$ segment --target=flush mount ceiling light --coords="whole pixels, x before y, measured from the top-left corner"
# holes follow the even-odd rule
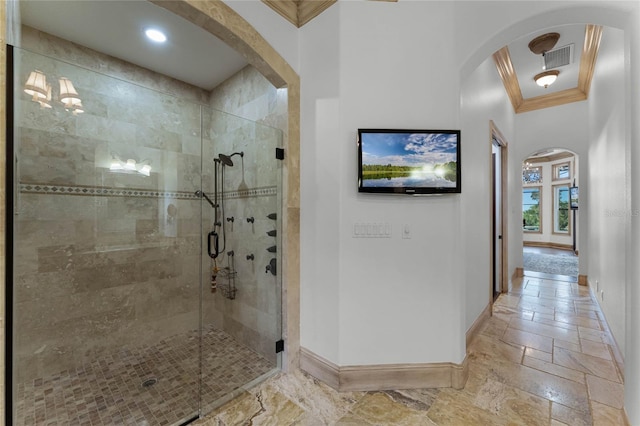
[[[145,31],[145,35],[151,40],[157,43],[162,43],[166,42],[167,38],[165,34],[161,31],[157,29],[150,28],[146,30]]]
[[[557,70],[552,70],[550,71],[546,71],[538,74],[534,76],[535,83],[540,86],[546,88],[554,82],[557,78],[560,72]]]
[[[560,38],[560,34],[555,32],[540,35],[529,42],[528,46],[532,53],[537,55],[541,54],[543,55],[554,47]]]

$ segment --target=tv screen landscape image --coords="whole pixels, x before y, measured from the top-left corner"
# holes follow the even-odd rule
[[[412,130],[390,129],[358,129],[358,170],[359,192],[415,194],[444,194],[461,192],[460,147],[460,130]]]

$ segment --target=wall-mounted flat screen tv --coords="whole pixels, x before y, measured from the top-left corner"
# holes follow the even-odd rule
[[[428,194],[440,194],[461,193],[460,147],[461,135],[459,130],[415,130],[393,129],[358,129],[358,191],[367,193]]]

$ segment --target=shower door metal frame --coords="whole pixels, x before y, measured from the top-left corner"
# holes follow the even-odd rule
[[[5,346],[4,351],[5,385],[5,425],[13,425],[13,288],[13,250],[14,222],[13,218],[15,189],[14,111],[14,53],[12,45],[6,44],[6,75],[5,84],[6,116],[5,123],[6,129],[5,143],[6,147],[5,158],[5,252],[4,260],[5,264]]]

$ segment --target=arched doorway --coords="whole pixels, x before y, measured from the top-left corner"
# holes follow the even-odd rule
[[[578,217],[577,202],[572,205],[571,195],[579,185],[579,156],[571,151],[559,148],[546,148],[532,153],[522,162],[522,214],[523,260],[524,270],[526,274],[547,278],[563,279],[578,282],[578,251],[577,246],[578,232],[577,221]]]

